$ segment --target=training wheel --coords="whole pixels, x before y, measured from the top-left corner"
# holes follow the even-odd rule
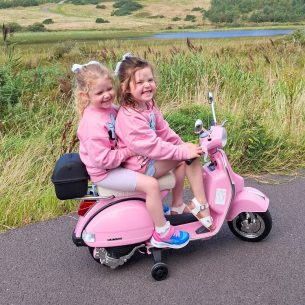
[[[168,274],[168,268],[166,264],[161,262],[157,262],[159,263],[154,264],[151,270],[151,274],[153,278],[157,281],[165,280]]]

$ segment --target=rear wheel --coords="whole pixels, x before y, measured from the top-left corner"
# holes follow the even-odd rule
[[[100,259],[96,259],[94,256],[94,247],[88,247],[89,252],[92,257],[97,263],[101,264],[100,261]]]
[[[245,212],[241,213],[231,221],[228,221],[228,225],[232,233],[239,238],[245,241],[253,242],[257,242],[262,240],[270,233],[272,226],[272,220],[270,212],[268,210],[265,212]]]
[[[119,246],[115,247],[111,247],[103,248],[104,249],[104,255],[105,255],[112,260],[112,265],[114,261],[118,262],[120,258],[129,254],[134,248],[138,246],[137,244],[133,244],[131,245]],[[88,247],[89,252],[94,260],[98,263],[103,265],[106,266],[110,266],[106,263],[102,263],[100,258],[95,258],[94,255],[94,247]],[[102,248],[98,248],[101,249],[103,249]]]

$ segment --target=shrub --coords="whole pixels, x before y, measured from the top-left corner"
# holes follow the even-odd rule
[[[192,15],[186,15],[185,19],[183,20],[188,21],[195,22],[196,20],[196,16]]]
[[[46,31],[46,29],[44,25],[45,24],[40,23],[36,22],[38,23],[35,23],[27,27],[27,30],[33,32],[41,32]]]
[[[22,26],[19,24],[15,22],[11,22],[7,24],[8,29],[9,27],[9,32],[11,33],[18,32],[22,31]]]
[[[203,9],[200,7],[195,7],[190,11],[200,11],[200,13]]]
[[[139,12],[135,14],[134,13],[134,17],[145,18],[150,18],[151,14],[148,12],[142,11],[140,12]]]
[[[160,18],[161,18],[161,19],[166,17],[163,15],[154,15],[147,18],[155,19]]]
[[[182,19],[179,17],[175,17],[171,19],[173,20],[171,21],[178,21]]]
[[[99,9],[106,9],[106,6],[105,5],[101,5],[100,4],[96,5],[96,8]]]
[[[97,18],[95,22],[98,23],[109,23],[109,21],[102,18]]]
[[[298,29],[289,34],[285,40],[286,41],[294,43],[294,44],[305,45],[305,33],[304,29]]]
[[[50,18],[46,19],[41,23],[44,24],[52,24],[55,22]]]
[[[133,14],[131,13],[142,8],[144,7],[140,4],[131,0],[132,1],[126,0],[117,0],[113,5],[114,8],[117,8],[111,13],[112,17],[113,15],[118,16],[123,16]]]

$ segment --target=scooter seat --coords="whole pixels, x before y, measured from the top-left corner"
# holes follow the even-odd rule
[[[132,196],[139,195],[143,195],[143,193],[139,192],[130,192],[115,190],[98,186],[97,185],[97,189],[99,196],[108,197],[112,196],[119,197]],[[175,180],[175,175],[171,172],[170,172],[165,175],[159,178],[158,179],[159,184],[160,186],[160,190],[167,190],[172,189],[175,185],[176,181]]]

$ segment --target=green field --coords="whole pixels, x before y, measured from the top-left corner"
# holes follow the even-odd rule
[[[272,9],[266,0],[260,1],[261,5],[250,0],[222,1],[215,1],[214,5],[212,0],[170,0],[166,1],[160,0],[140,0],[136,1],[143,7],[135,11],[131,11],[129,15],[119,16],[113,14],[118,0],[107,1],[101,0],[98,6],[104,9],[98,8],[96,4],[76,5],[67,2],[53,3],[46,3],[38,6],[26,7],[17,7],[0,9],[0,18],[2,22],[6,24],[14,22],[23,27],[23,31],[27,31],[27,27],[36,23],[41,23],[48,19],[52,19],[52,22],[44,25],[46,30],[51,31],[79,31],[88,30],[109,31],[118,30],[116,31],[149,32],[156,32],[170,30],[176,31],[186,29],[197,30],[204,30],[227,27],[258,27],[289,26],[304,26],[305,22],[302,11],[302,7],[300,3],[293,6],[291,2],[287,3],[287,9],[282,5],[283,1],[275,1]],[[249,17],[255,13],[259,21],[254,21]],[[96,18],[102,18],[106,23],[96,23]],[[281,18],[278,22],[279,17],[286,14],[286,19]],[[211,10],[211,14],[207,16],[205,12]]]
[[[42,22],[46,19],[51,18],[55,23],[46,25],[46,29],[54,31],[65,30],[83,30],[94,29],[98,30],[121,29],[141,32],[142,31],[155,31],[164,30],[170,27],[177,29],[183,27],[199,27],[203,28],[209,26],[210,22],[203,19],[201,11],[192,11],[193,7],[209,8],[210,0],[203,0],[199,1],[193,0],[170,0],[166,1],[158,0],[143,0],[139,1],[144,7],[128,16],[112,16],[114,1],[102,1],[101,4],[105,5],[106,9],[97,9],[95,5],[75,5],[67,3],[61,4],[50,3],[32,7],[20,7],[5,9],[0,9],[0,18],[3,23],[16,22],[25,27],[37,22]],[[188,14],[196,16],[196,21],[194,22],[184,20]],[[108,23],[99,24],[95,22],[97,18],[102,18],[110,22]],[[181,19],[178,21],[172,21],[176,17]]]
[[[264,173],[283,173],[295,171],[305,166],[305,73],[304,42],[302,36],[290,40],[278,37],[270,39],[200,40],[192,41],[188,44],[184,40],[174,41],[164,40],[160,41],[126,40],[115,39],[84,42],[71,39],[60,43],[20,44],[2,47],[0,77],[0,231],[47,219],[77,210],[77,202],[70,201],[64,202],[56,199],[50,178],[54,165],[61,153],[78,150],[75,140],[77,120],[74,110],[72,94],[73,76],[70,70],[72,64],[87,62],[94,59],[99,60],[113,69],[123,54],[129,51],[154,63],[157,72],[158,86],[157,102],[171,125],[185,140],[196,141],[192,131],[194,119],[200,117],[207,126],[211,119],[206,97],[207,91],[214,91],[218,120],[228,119],[229,142],[226,148],[234,169],[243,175],[258,175]]]

